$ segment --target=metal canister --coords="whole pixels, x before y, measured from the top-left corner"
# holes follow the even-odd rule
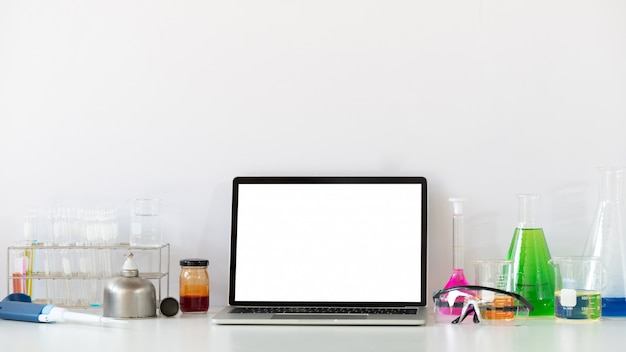
[[[104,290],[103,305],[103,316],[117,318],[147,318],[156,317],[156,290],[153,284],[148,280],[139,277],[139,272],[131,253],[127,257],[121,272],[121,276],[113,279],[108,282]]]

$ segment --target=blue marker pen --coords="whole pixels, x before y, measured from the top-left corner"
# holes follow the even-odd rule
[[[20,293],[12,293],[0,302],[0,319],[33,322],[63,322],[67,321],[91,323],[125,323],[125,322],[105,317],[88,314],[71,312],[66,309],[49,304],[38,304],[32,303],[31,299],[28,295]]]

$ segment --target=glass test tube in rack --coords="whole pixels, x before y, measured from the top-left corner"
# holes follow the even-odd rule
[[[30,245],[19,244],[7,248],[7,275],[9,282],[6,293],[26,293],[30,295],[33,302],[51,304],[66,307],[97,308],[101,306],[104,286],[108,280],[119,275],[125,259],[124,254],[132,253],[137,263],[141,277],[152,281],[156,288],[158,301],[169,295],[169,278],[170,246],[166,243],[158,247],[145,247],[131,246],[126,243],[112,245],[94,246],[69,245],[65,246],[42,243],[34,243]],[[32,259],[32,265],[26,265],[28,259]]]

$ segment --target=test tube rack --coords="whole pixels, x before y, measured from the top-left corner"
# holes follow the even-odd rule
[[[7,247],[7,274],[8,280],[7,293],[27,293],[35,303],[53,304],[68,308],[101,308],[104,288],[108,280],[119,276],[127,254],[132,253],[139,268],[139,276],[152,282],[156,287],[157,301],[169,296],[170,246],[167,242],[157,247],[131,246],[127,243],[111,245],[74,245],[64,246],[41,243],[34,243],[30,245],[19,244]],[[24,270],[17,270],[18,263],[23,261],[28,264]]]

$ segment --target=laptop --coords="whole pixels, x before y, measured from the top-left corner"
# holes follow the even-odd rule
[[[211,318],[215,324],[331,325],[424,325],[426,321],[426,255],[427,183],[424,177],[236,177],[233,182],[229,296],[229,306]]]

